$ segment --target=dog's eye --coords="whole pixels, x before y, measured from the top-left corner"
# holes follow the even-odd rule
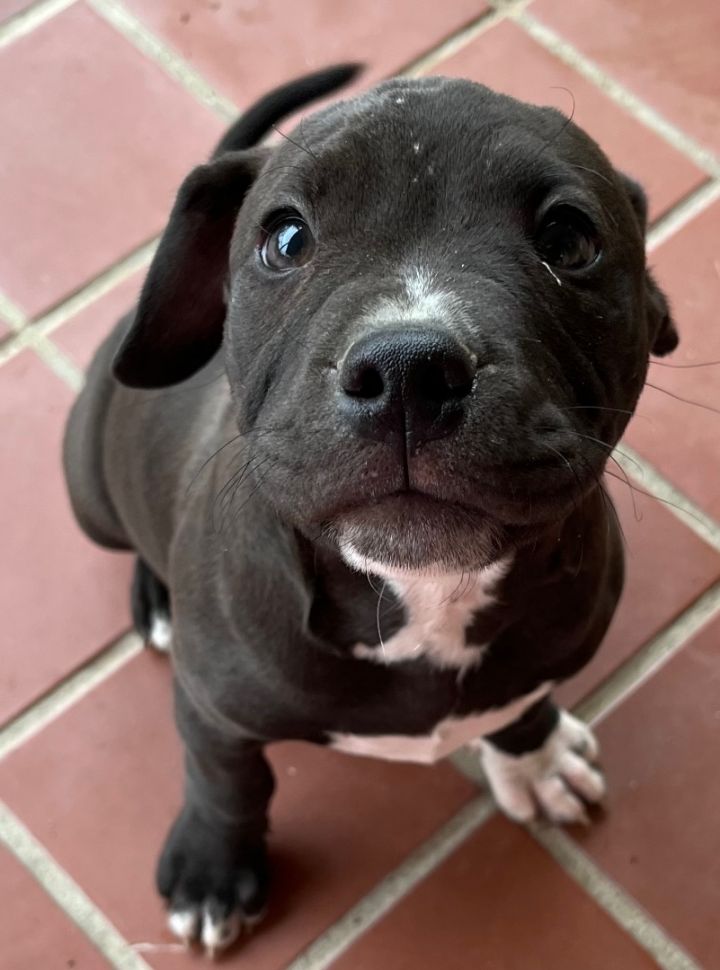
[[[599,256],[601,248],[598,234],[592,223],[582,212],[568,205],[558,205],[551,209],[541,223],[535,238],[535,247],[542,260],[552,266],[565,270],[578,270],[586,268],[593,264]]]
[[[308,225],[298,216],[290,216],[286,215],[274,221],[263,232],[263,237],[260,244],[260,254],[263,262],[268,268],[281,271],[301,266],[311,258],[314,250],[314,240]]]

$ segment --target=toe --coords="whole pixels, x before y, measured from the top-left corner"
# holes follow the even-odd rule
[[[571,791],[558,775],[537,781],[535,788],[537,798],[544,813],[550,821],[560,824],[589,824],[589,819],[584,805],[580,798]]]
[[[606,786],[602,773],[591,765],[583,758],[570,751],[565,753],[559,766],[560,773],[572,789],[586,801],[594,804],[602,801],[606,793]]]
[[[227,908],[210,901],[204,906],[201,934],[201,942],[208,956],[212,958],[232,944],[240,935],[242,928],[242,921],[238,909],[228,912]]]
[[[536,817],[537,807],[530,788],[519,781],[494,786],[493,791],[497,804],[503,812],[515,821],[522,823],[528,823]]]
[[[197,938],[200,926],[200,911],[199,907],[189,906],[191,907],[175,908],[170,911],[168,918],[168,926],[172,933],[178,938],[187,946],[189,945]]]
[[[564,710],[561,716],[561,731],[569,748],[590,762],[596,762],[599,755],[599,745],[591,729],[586,724]]]

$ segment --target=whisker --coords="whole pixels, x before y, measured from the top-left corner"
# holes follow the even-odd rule
[[[720,365],[720,360],[716,360],[696,363],[674,364],[668,362],[650,359],[648,364],[674,369],[690,369],[701,368]]]
[[[381,607],[382,599],[386,586],[386,581],[383,581],[381,589],[378,595],[376,610],[376,628],[381,650],[384,656],[386,655],[385,645],[381,630]]]
[[[655,500],[675,509],[692,518],[700,524],[705,525],[701,518],[682,506],[667,499],[655,494],[642,489],[626,480],[626,482],[632,491]],[[624,480],[615,475],[606,468],[605,474],[620,481]]]
[[[628,409],[622,409],[603,406],[597,406],[585,405],[583,406],[572,406],[560,408],[561,411],[584,410],[595,410],[626,414],[632,416],[635,412]]]
[[[672,398],[686,404],[703,409],[716,414],[720,414],[720,408],[705,404],[685,398],[684,397],[659,386],[658,386],[646,381],[646,386],[666,394]]]
[[[317,157],[309,148],[302,145],[283,132],[274,123],[271,127],[275,132],[288,142],[308,155],[316,161],[317,161]]]

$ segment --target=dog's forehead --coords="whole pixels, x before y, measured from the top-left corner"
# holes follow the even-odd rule
[[[304,120],[277,147],[268,188],[290,183],[306,196],[331,194],[350,181],[362,180],[367,187],[376,184],[379,193],[389,185],[452,177],[459,185],[465,180],[531,189],[560,182],[581,185],[602,196],[615,192],[614,170],[594,141],[557,110],[529,105],[467,80],[446,78],[395,79],[349,101],[338,102]]]

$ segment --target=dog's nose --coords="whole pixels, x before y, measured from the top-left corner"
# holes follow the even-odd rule
[[[422,443],[445,436],[458,426],[462,416],[463,400],[471,393],[476,359],[448,333],[428,328],[377,331],[365,336],[352,345],[342,363],[339,376],[342,393],[342,407],[355,431],[364,437],[382,441],[403,434],[410,451]]]

